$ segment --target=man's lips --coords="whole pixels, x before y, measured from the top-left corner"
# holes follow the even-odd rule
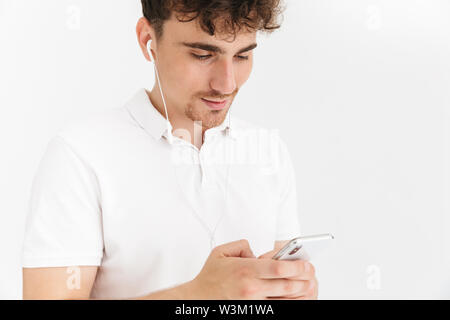
[[[213,101],[202,98],[201,100],[210,108],[214,110],[222,110],[227,104],[228,100],[225,100],[217,102],[218,101]]]

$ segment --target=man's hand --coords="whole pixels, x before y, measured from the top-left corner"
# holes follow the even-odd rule
[[[317,300],[318,296],[318,281],[316,277],[315,276],[315,269],[313,265],[309,262],[307,262],[311,267],[314,271],[313,272],[313,278],[310,280],[304,280],[302,281],[306,281],[310,282],[310,290],[303,295],[299,295],[295,294],[279,298],[279,299],[308,300]],[[279,248],[272,250],[259,256],[258,259],[272,259],[272,258],[279,250]],[[294,277],[288,278],[293,280],[301,278],[302,277],[296,276],[298,277]]]
[[[253,255],[247,240],[240,240],[219,246],[214,248],[197,277],[189,283],[190,291],[193,299],[313,299],[317,297],[317,284],[314,267],[310,263],[298,260],[294,261],[279,261],[271,259],[271,251],[257,258]]]

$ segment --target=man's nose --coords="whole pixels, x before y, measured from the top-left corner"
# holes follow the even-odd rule
[[[228,59],[224,58],[217,62],[215,68],[211,71],[213,72],[212,79],[210,85],[212,89],[225,95],[228,94],[232,94],[236,88],[236,84],[234,70],[233,61],[229,61]]]

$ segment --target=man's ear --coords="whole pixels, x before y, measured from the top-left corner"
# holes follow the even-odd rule
[[[145,17],[141,17],[138,21],[136,28],[136,33],[139,45],[145,58],[149,61],[150,61],[150,57],[147,50],[147,43],[150,39],[154,40],[155,39],[155,35],[154,30],[150,23],[149,22]],[[155,45],[154,43],[153,46]]]

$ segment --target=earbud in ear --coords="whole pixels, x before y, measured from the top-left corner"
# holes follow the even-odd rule
[[[154,63],[153,62],[153,58],[151,50],[151,46],[152,40],[150,39],[147,43],[147,50],[150,60],[150,62]]]

